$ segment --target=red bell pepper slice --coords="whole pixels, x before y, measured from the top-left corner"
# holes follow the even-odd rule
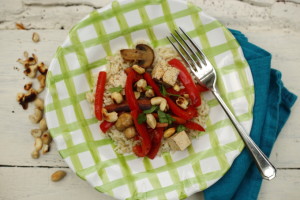
[[[133,88],[133,84],[136,78],[136,72],[131,68],[126,68],[127,76],[125,87],[125,93],[126,99],[128,103],[130,110],[135,110],[140,111],[140,110],[137,99],[135,97]]]
[[[168,127],[169,124],[167,123],[159,123],[159,121],[156,125],[156,128],[159,128]]]
[[[142,146],[140,145],[135,145],[136,146],[133,146],[132,150],[136,155],[136,156],[140,157],[144,157],[147,156],[143,153]]]
[[[173,102],[172,99],[166,96],[163,96],[160,91],[159,88],[154,81],[149,73],[144,73],[144,78],[147,82],[152,88],[154,92],[157,96],[164,97],[166,100],[169,106],[171,111],[176,115],[186,120],[189,120],[193,118],[193,116],[188,113],[184,110],[177,106],[176,103]]]
[[[187,90],[185,89],[187,88],[184,88],[178,91],[175,90],[171,87],[166,89],[168,93],[176,95],[181,95],[188,94]],[[196,86],[198,90],[198,92],[202,93],[203,92],[209,91],[209,89],[204,86],[200,85],[201,84],[196,84]]]
[[[156,156],[158,152],[161,145],[161,141],[163,136],[163,130],[165,129],[161,128],[156,128],[155,130],[154,128],[154,132],[152,141],[152,145],[151,149],[147,155],[150,159],[154,159]]]
[[[144,124],[139,124],[137,118],[138,120],[138,116],[140,112],[141,111],[136,110],[132,110],[131,113],[135,127],[137,131],[140,136],[141,144],[142,153],[139,155],[143,155],[146,156],[150,150],[151,148],[151,142],[150,137],[147,131],[146,125],[143,123]],[[140,148],[139,147],[135,147],[136,151]]]
[[[96,118],[100,121],[102,120],[102,116],[103,98],[105,88],[106,78],[106,72],[102,71],[98,74],[97,86],[96,87],[95,100],[94,104],[95,110],[95,114]]]
[[[196,130],[203,132],[206,130],[200,125],[194,122],[190,121],[188,121],[187,123],[186,121],[185,127],[189,129]]]
[[[193,106],[197,107],[201,105],[201,98],[196,85],[193,80],[192,76],[190,74],[187,70],[183,63],[181,63],[181,61],[177,59],[173,59],[168,62],[171,66],[172,66],[180,70],[179,77],[179,79],[183,84],[189,95],[189,97],[191,100]]]
[[[105,133],[115,124],[115,122],[111,122],[104,121],[100,124],[100,128],[104,134]]]

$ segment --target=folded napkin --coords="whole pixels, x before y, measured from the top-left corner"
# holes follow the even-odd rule
[[[287,90],[284,86],[281,80],[281,73],[275,69],[271,69],[271,54],[264,50],[248,42],[248,40],[240,31],[230,30],[240,44],[242,48],[244,55],[250,66],[254,82],[255,90],[255,102],[253,110],[253,123],[250,135],[254,141],[268,157],[279,133],[290,115],[290,110],[297,98],[297,96]],[[204,194],[205,200],[224,200],[235,199],[252,200],[257,199],[259,191],[261,186],[262,180],[261,176],[254,163],[246,147],[236,159],[228,172],[215,184],[203,192]]]

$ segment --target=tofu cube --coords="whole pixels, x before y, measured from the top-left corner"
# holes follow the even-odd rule
[[[162,78],[164,83],[170,86],[174,86],[177,80],[177,78],[180,72],[177,68],[172,67],[168,67],[167,71],[165,71],[164,75],[163,73],[163,78]]]
[[[171,149],[176,151],[179,150],[183,151],[184,150],[191,144],[191,142],[188,136],[185,131],[180,131],[182,132],[177,133],[168,139],[168,143]]]
[[[160,62],[158,62],[153,69],[152,74],[152,78],[157,80],[161,80],[164,74],[168,68],[167,63],[162,61]]]

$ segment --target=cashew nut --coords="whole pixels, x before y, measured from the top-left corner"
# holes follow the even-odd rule
[[[32,129],[31,131],[31,135],[36,138],[37,138],[41,137],[42,133],[42,130],[38,129]]]
[[[142,74],[145,73],[145,69],[137,65],[133,65],[132,67],[138,74]]]
[[[110,122],[114,122],[118,120],[118,114],[119,113],[115,112],[108,113],[106,109],[104,108],[103,107],[102,112],[104,120]]]
[[[146,117],[146,121],[150,128],[151,127],[153,130],[156,126],[157,122],[155,118],[152,114],[147,114]]]
[[[187,109],[188,107],[189,102],[188,101],[186,98],[182,97],[178,97],[176,101],[176,104],[183,109]]]
[[[45,84],[46,76],[41,74],[41,76],[40,74],[37,78],[40,84],[40,88],[36,91],[39,93],[40,93],[44,90],[45,86]]]
[[[37,70],[37,65],[32,65],[30,66],[24,70],[24,74],[30,78],[34,78],[36,76]]]
[[[134,91],[135,98],[138,99],[139,99],[140,95],[141,95],[140,92],[138,92]]]
[[[31,89],[32,86],[32,82],[30,82],[24,85],[24,90],[25,90],[29,91],[27,90]]]
[[[34,146],[36,151],[40,151],[42,149],[43,143],[41,138],[35,138],[35,142]]]
[[[42,62],[38,64],[37,67],[38,70],[41,74],[46,75],[48,70],[48,67]]]
[[[32,123],[37,123],[41,120],[43,115],[42,111],[37,108],[34,109],[34,114],[33,115],[29,115],[29,118]]]
[[[118,92],[113,92],[111,95],[112,100],[117,104],[120,104],[123,100],[123,96]]]
[[[39,123],[40,130],[42,131],[46,131],[48,129],[47,124],[45,118],[43,118]]]
[[[133,138],[136,134],[136,131],[134,127],[132,126],[127,128],[126,128],[124,132],[125,137],[129,139]]]
[[[46,132],[44,132],[41,137],[42,143],[45,144],[50,144],[52,140],[52,138],[48,131]]]
[[[155,96],[153,89],[149,89],[145,92],[145,96],[151,98],[151,97]]]
[[[136,82],[137,91],[140,92],[144,92],[146,89],[147,83],[145,79],[140,79],[140,80]]]
[[[167,138],[173,135],[176,131],[177,130],[173,127],[171,128],[170,128],[164,131],[164,138]]]
[[[34,101],[34,105],[37,106],[35,107],[41,110],[42,112],[44,109],[44,100],[39,98],[38,98]]]
[[[34,102],[35,107],[43,111],[44,109],[44,100],[39,98],[37,98]]]
[[[50,148],[48,144],[44,144],[42,150],[43,155],[44,154],[48,152],[49,152]]]
[[[34,149],[32,153],[31,154],[32,158],[36,159],[39,158],[40,154],[38,153],[40,152]]]
[[[40,37],[38,33],[34,32],[32,36],[32,41],[36,43],[40,41]]]
[[[161,97],[155,97],[150,100],[152,106],[153,105],[160,105],[160,110],[162,111],[166,111],[168,109],[168,105],[166,99],[165,99]]]

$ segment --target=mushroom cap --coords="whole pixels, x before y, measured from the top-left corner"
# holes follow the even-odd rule
[[[138,44],[137,46],[136,44],[136,49],[123,49],[120,51],[121,53],[122,58],[126,61],[133,61],[133,62],[141,67],[146,68],[151,67],[152,64],[154,60],[154,52],[152,48],[145,44]]]

